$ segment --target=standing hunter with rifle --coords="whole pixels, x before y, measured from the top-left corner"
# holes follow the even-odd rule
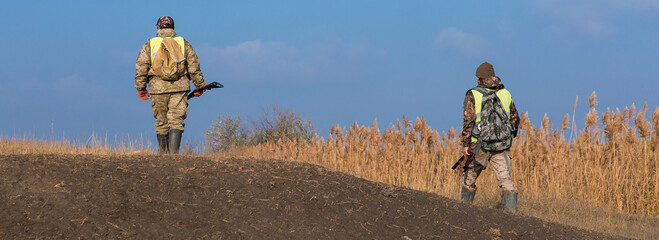
[[[208,84],[213,86],[206,86],[200,67],[199,59],[188,41],[177,35],[174,29],[174,20],[168,16],[163,16],[158,19],[156,37],[152,38],[143,45],[136,62],[135,88],[137,89],[139,98],[143,100],[148,100],[150,95],[153,115],[156,119],[155,126],[159,148],[159,153],[178,153],[180,148],[181,136],[184,131],[185,121],[187,114],[188,99],[187,94],[190,90],[190,80],[194,83],[196,90],[191,93],[192,97],[200,97],[205,89],[221,87],[218,83]]]
[[[476,73],[478,86],[467,91],[464,101],[464,112],[463,129],[461,135],[463,146],[462,152],[464,156],[459,161],[454,168],[458,165],[463,167],[461,199],[472,203],[477,189],[475,182],[482,170],[486,168],[489,162],[492,167],[498,182],[499,187],[503,190],[502,196],[505,210],[515,213],[517,208],[517,191],[510,174],[512,169],[511,164],[512,158],[509,151],[513,138],[517,135],[518,127],[520,122],[517,110],[514,104],[510,93],[505,89],[499,77],[495,76],[493,66],[486,62],[478,67]]]

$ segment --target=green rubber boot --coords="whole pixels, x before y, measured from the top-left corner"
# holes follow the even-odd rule
[[[158,153],[161,154],[165,154],[169,153],[169,135],[161,135],[157,134],[157,139],[159,147],[159,149]]]
[[[504,192],[503,196],[504,210],[512,213],[516,213],[517,209],[517,196],[518,196],[516,192],[511,193],[509,192]]]
[[[177,154],[179,153],[180,144],[181,140],[181,136],[183,132],[182,130],[174,129],[170,129],[169,132],[169,149],[170,153]]]
[[[462,200],[469,203],[473,203],[475,194],[475,190],[473,191],[468,190],[464,188],[462,188],[461,197]]]

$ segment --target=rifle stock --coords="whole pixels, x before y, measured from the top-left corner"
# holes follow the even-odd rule
[[[458,160],[451,168],[452,169],[456,169],[459,165],[462,169],[462,171],[467,171],[467,168],[469,168],[469,164],[476,158],[476,153],[481,149],[481,145],[477,144],[475,148],[468,148],[470,149],[466,152],[470,153],[467,156],[463,155]]]
[[[452,169],[456,169],[464,159],[464,155],[460,157],[451,168]]]
[[[462,171],[466,171],[469,165],[474,159],[476,154],[480,149],[480,144],[477,145],[477,146],[468,150],[469,155],[466,155],[468,156],[463,155],[459,158],[451,168],[451,169],[455,169],[459,166],[464,170]]]
[[[210,90],[216,88],[221,88],[225,87],[221,84],[217,82],[212,82],[200,88],[198,88],[188,94],[187,99],[195,98],[194,93],[202,91],[201,92],[208,90]]]
[[[469,165],[473,160],[475,158],[475,154],[471,154],[471,155],[465,157],[464,155],[459,158],[454,164],[451,168],[452,169],[456,169],[459,165],[461,169],[462,167],[462,171],[466,171]]]

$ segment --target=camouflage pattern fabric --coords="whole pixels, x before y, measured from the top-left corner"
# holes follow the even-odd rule
[[[482,149],[489,151],[501,151],[509,149],[512,144],[512,127],[509,116],[497,95],[497,91],[479,87],[476,87],[475,90],[483,94],[482,101],[481,121],[477,122],[472,132],[472,136],[476,137],[481,144]]]
[[[167,135],[170,129],[184,130],[185,123],[184,121],[187,116],[187,111],[188,101],[186,92],[178,92],[176,93],[152,94],[151,97],[151,101],[154,119],[156,117],[156,125],[155,123],[156,134],[163,135]]]
[[[461,134],[461,141],[464,146],[470,146],[471,144],[472,131],[475,125],[475,122],[477,118],[475,111],[475,100],[470,88],[467,92],[463,104],[463,126]],[[505,87],[501,82],[500,78],[496,77],[492,77],[490,78],[482,79],[481,83],[478,84],[478,88],[479,87],[487,88],[495,90],[503,89]],[[510,119],[513,130],[512,131],[513,136],[517,135],[520,120],[518,112],[514,104],[514,99],[510,105]]]
[[[463,172],[462,179],[462,187],[470,191],[476,191],[476,180],[484,169],[489,165],[491,165],[497,179],[500,188],[505,191],[515,192],[516,188],[510,175],[512,170],[511,163],[512,158],[509,151],[496,152],[480,151],[476,154],[474,161],[472,161],[465,172]]]
[[[156,26],[160,27],[161,28],[170,28],[174,29],[174,21],[171,17],[167,16],[161,16],[158,20],[156,24]]]
[[[149,73],[151,62],[150,52],[151,52],[149,41],[144,44],[138,56],[136,63],[135,88],[139,91],[147,89],[147,83],[150,94],[157,94],[179,92],[190,92],[190,81],[191,79],[196,88],[201,88],[206,84],[201,71],[198,57],[188,41],[185,40],[186,73],[178,81],[167,81]],[[176,36],[176,32],[172,28],[159,29],[156,35],[160,37],[172,37]]]

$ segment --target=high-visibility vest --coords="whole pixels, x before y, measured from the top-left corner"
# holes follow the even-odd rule
[[[165,37],[154,37],[149,40],[150,44],[150,50],[151,50],[150,54],[151,58],[151,62],[153,62],[155,56],[160,47],[162,42]],[[184,38],[179,36],[176,36],[172,38],[178,43],[181,48],[183,55],[185,55],[185,42]],[[166,37],[169,38],[171,37]]]
[[[512,99],[510,92],[505,89],[501,89],[496,92],[497,96],[501,102],[506,113],[510,118],[510,107]],[[473,89],[471,91],[474,97],[476,119],[475,123],[481,122],[481,114],[482,102],[483,94],[477,90]],[[475,142],[478,140],[472,136],[471,138],[471,142]]]

